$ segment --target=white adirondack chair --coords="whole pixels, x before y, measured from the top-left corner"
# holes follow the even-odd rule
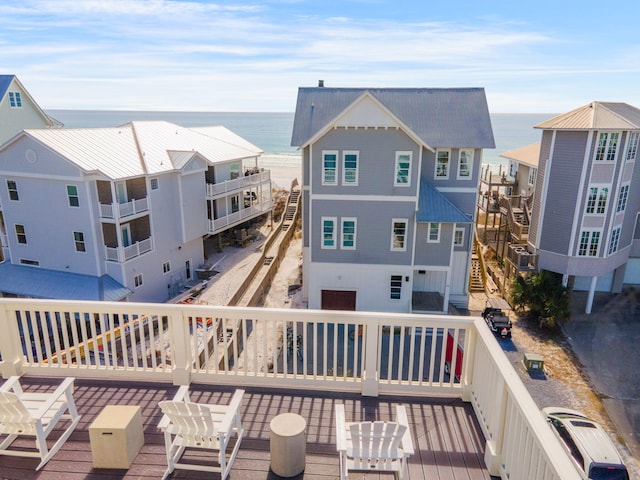
[[[402,480],[407,477],[407,460],[414,450],[404,406],[396,406],[397,422],[367,422],[349,423],[345,422],[344,405],[340,404],[335,406],[336,420],[336,444],[340,459],[340,480],[347,480],[349,471],[375,471],[394,472],[396,478]]]
[[[19,382],[19,376],[12,376],[0,388],[0,435],[8,436],[0,444],[0,455],[6,455],[28,457],[39,457],[41,460],[36,470],[40,469],[47,463],[66,441],[76,427],[80,419],[73,398],[73,390],[74,378],[67,378],[53,393],[32,393],[24,392]],[[68,419],[71,423],[50,449],[47,445],[47,438],[60,419]],[[35,437],[35,445],[37,452],[21,449],[9,448],[18,436],[28,436]]]
[[[188,386],[182,386],[178,391],[173,400],[160,402],[159,405],[164,414],[158,426],[164,433],[168,467],[161,479],[165,479],[177,468],[191,470],[220,472],[222,480],[226,479],[239,449],[244,432],[241,422],[240,409],[244,390],[236,390],[229,405],[208,405],[189,402]],[[208,449],[217,451],[218,466],[213,466],[179,462],[186,448]],[[227,455],[227,451],[234,432],[237,436],[236,442],[231,452]]]

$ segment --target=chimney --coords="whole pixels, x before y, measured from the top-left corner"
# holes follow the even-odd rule
[[[324,87],[324,80],[319,80],[318,83],[318,87]]]

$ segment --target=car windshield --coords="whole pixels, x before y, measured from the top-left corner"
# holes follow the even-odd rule
[[[606,466],[600,465],[593,465],[590,470],[589,478],[593,480],[629,480],[628,472],[624,466],[620,466],[610,465]]]

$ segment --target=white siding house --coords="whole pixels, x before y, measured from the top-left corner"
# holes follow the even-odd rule
[[[271,210],[270,173],[253,168],[243,175],[243,161],[256,165],[261,150],[223,127],[187,129],[167,122],[133,122],[116,128],[84,129],[45,129],[25,130],[0,148],[0,228],[5,262],[0,265],[0,291],[10,295],[39,297],[108,300],[165,301],[181,285],[195,278],[195,269],[204,262],[203,238],[218,233]]]

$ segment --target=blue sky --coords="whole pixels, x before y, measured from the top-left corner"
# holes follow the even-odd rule
[[[636,0],[622,0],[606,6],[600,2],[565,0],[525,2],[519,0],[438,2],[427,0],[282,0],[258,1],[134,0],[3,0],[0,5],[0,74],[15,74],[44,109],[94,109],[192,111],[294,111],[298,86],[315,86],[320,78],[330,87],[485,87],[491,112],[565,112],[594,100],[627,102],[640,108],[640,11]]]

